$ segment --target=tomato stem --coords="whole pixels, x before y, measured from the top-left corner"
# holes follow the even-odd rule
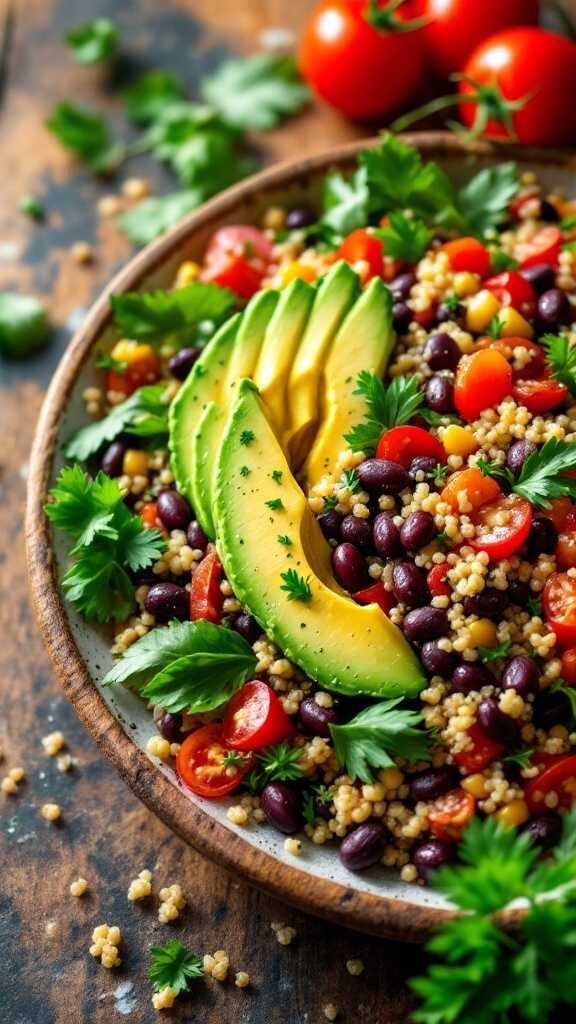
[[[368,0],[368,5],[364,13],[365,20],[378,31],[403,33],[417,30],[430,23],[430,18],[426,16],[405,20],[398,18],[395,12],[401,7],[405,0],[390,0],[385,7],[380,6],[379,0]]]

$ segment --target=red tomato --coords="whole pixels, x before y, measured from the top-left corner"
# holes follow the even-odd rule
[[[453,72],[460,71],[472,51],[489,36],[502,29],[516,25],[538,24],[539,0],[442,0],[422,0],[422,12],[430,18],[430,22],[424,29],[427,52],[436,73],[445,79]]]
[[[576,645],[576,579],[563,572],[556,572],[549,577],[545,585],[543,595],[543,602],[547,623],[556,635],[558,643],[564,647],[571,647]]]
[[[483,287],[491,291],[504,306],[510,306],[518,311],[526,318],[531,318],[535,315],[537,298],[534,290],[528,281],[515,271],[507,271],[484,280]]]
[[[211,282],[230,289],[243,298],[248,299],[260,289],[262,281],[272,257],[272,244],[260,230],[248,225],[231,225],[218,230],[210,240],[204,258],[204,268],[200,275],[200,280]]]
[[[225,762],[226,754],[231,751],[223,739],[222,728],[214,723],[200,728],[189,735],[184,741],[176,757],[176,770],[182,782],[196,794],[210,798],[222,797],[236,788],[253,763],[253,759],[247,757],[242,765],[236,764],[226,767]]]
[[[512,393],[517,402],[523,405],[531,412],[538,415],[548,412],[564,402],[569,393],[566,387],[552,378],[544,377],[540,379],[519,380],[515,383]]]
[[[204,282],[211,282],[224,288],[228,288],[242,298],[249,299],[260,290],[264,273],[254,267],[244,258],[231,254],[220,252],[200,274],[200,280]]]
[[[526,542],[533,518],[531,502],[515,494],[502,497],[493,503],[482,506],[475,514],[476,535],[469,542],[475,550],[487,552],[491,560],[505,558],[517,551]],[[505,516],[506,522],[500,525],[500,521]]]
[[[576,647],[566,650],[563,654],[561,660],[561,676],[569,686],[576,686]]]
[[[504,356],[497,350],[490,348],[475,352],[460,359],[457,369],[454,390],[454,403],[457,410],[463,418],[469,421],[475,420],[484,409],[496,406],[512,392],[512,370]]]
[[[378,582],[360,591],[355,592],[353,595],[354,600],[358,603],[365,605],[374,603],[379,605],[383,612],[387,615],[396,602],[392,594],[385,590],[384,586],[380,580]]]
[[[454,754],[454,761],[469,774],[481,771],[504,751],[504,746],[490,739],[482,729],[479,724],[475,722],[466,733],[472,741],[472,746],[467,750]]]
[[[576,532],[572,531],[559,533],[555,553],[558,566],[561,570],[565,570],[576,567]]]
[[[525,798],[529,808],[532,813],[544,811],[548,809],[545,799],[548,794],[556,794],[559,802],[557,806],[564,808],[570,807],[576,797],[576,756],[563,754],[547,757],[547,762],[542,765],[543,769],[540,774],[529,780],[525,787]],[[537,759],[536,754],[533,761]]]
[[[424,53],[422,32],[416,29],[399,31],[396,24],[408,21],[403,9],[388,12],[388,26],[377,27],[370,22],[368,0],[321,0],[314,7],[304,29],[299,48],[300,70],[314,91],[326,101],[347,116],[355,119],[366,120],[390,114],[404,105],[418,89],[424,75]],[[387,3],[381,2],[379,15],[384,19]],[[386,73],[386,69],[394,67],[394,75]]]
[[[517,141],[524,144],[561,145],[573,143],[576,137],[576,106],[572,99],[576,92],[576,46],[565,37],[534,27],[510,28],[492,35],[476,48],[462,69],[463,77],[457,88],[464,99],[459,108],[461,120],[468,127],[472,127],[478,112],[478,105],[465,102],[466,95],[476,91],[476,86],[492,88],[492,110],[499,94],[504,101],[526,100],[521,109],[510,111],[512,133]],[[510,130],[502,120],[493,116],[488,121],[484,134],[490,137],[510,139]]]
[[[253,226],[240,224],[241,225],[229,225],[216,231],[209,241],[205,254],[204,262],[209,263],[221,252],[232,253],[250,260],[259,260],[263,266],[272,260],[273,245],[263,232]]]
[[[445,577],[449,567],[447,563],[441,563],[434,566],[427,574],[427,584],[430,592],[433,597],[446,596],[451,596],[452,590]]]
[[[245,751],[257,750],[284,740],[293,734],[294,728],[279,699],[268,684],[259,680],[252,680],[242,686],[232,697],[227,707],[222,726],[223,738],[228,745],[234,749]]]
[[[559,261],[559,255],[563,241],[563,237],[559,228],[552,225],[540,229],[534,234],[530,241],[520,243],[516,243],[515,250],[516,257],[524,268],[543,263],[556,267]]]
[[[492,348],[499,352],[510,362],[514,359],[516,349],[520,348],[528,351],[531,359],[521,368],[517,369],[511,364],[514,381],[529,378],[536,378],[540,377],[545,368],[545,353],[542,347],[536,343],[521,337],[493,339],[489,337],[484,337],[477,340],[476,349]]]
[[[369,279],[376,276],[382,276],[383,270],[383,244],[372,234],[360,227],[346,237],[337,251],[336,256],[352,264],[363,261],[369,264]]]
[[[106,390],[114,391],[128,396],[141,387],[155,382],[160,376],[160,361],[155,351],[151,345],[127,341],[121,341],[115,346],[112,355],[127,366],[124,370],[109,370],[106,375]]]
[[[194,620],[204,619],[216,624],[220,623],[224,598],[220,588],[220,583],[222,576],[222,567],[217,553],[213,551],[204,556],[192,578],[190,596],[190,607],[191,611],[190,618]]]
[[[431,456],[443,464],[446,460],[446,453],[440,441],[428,431],[420,427],[407,425],[393,428],[384,432],[380,439],[375,457],[382,459],[387,459],[399,463],[407,467],[415,456]]]
[[[563,532],[569,529],[576,528],[576,523],[574,520],[576,513],[576,508],[570,498],[566,497],[560,497],[551,501],[549,508],[543,509],[541,514],[552,520],[553,523],[559,533]]]
[[[149,502],[144,505],[140,511],[140,516],[143,522],[146,527],[159,529],[163,532],[166,532],[161,521],[159,520],[157,512],[157,502]]]
[[[467,271],[478,274],[483,278],[489,274],[491,266],[491,260],[489,252],[483,244],[473,237],[462,237],[444,244],[441,248],[448,255],[451,268],[454,272]]]
[[[450,842],[457,842],[461,840],[464,829],[474,815],[476,803],[474,797],[467,793],[463,789],[457,788],[446,793],[434,802],[429,812],[429,822],[432,833],[439,839]]]

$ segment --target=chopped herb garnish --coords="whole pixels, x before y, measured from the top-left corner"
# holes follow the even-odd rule
[[[429,737],[421,727],[422,719],[420,713],[401,706],[402,697],[378,703],[369,707],[345,724],[329,726],[337,760],[351,778],[367,782],[373,781],[373,769],[394,766],[394,758],[400,757],[413,762],[427,757]]]
[[[303,796],[302,801],[302,814],[305,822],[311,827],[313,827],[316,821],[317,813],[313,796],[309,791],[306,791]]]
[[[97,357],[96,362],[96,367],[116,372],[121,374],[125,372],[128,366],[127,362],[115,358],[108,353],[105,353]]]
[[[272,479],[276,482],[279,483],[281,482],[283,474],[282,471],[278,470],[274,470],[271,474]]]
[[[344,436],[344,440],[356,451],[374,451],[383,431],[408,422],[422,406],[424,398],[418,379],[414,376],[397,376],[386,386],[380,378],[368,371],[360,371],[354,393],[366,399],[367,407],[366,417],[363,422],[353,427],[351,433]]]
[[[354,493],[360,489],[360,482],[358,474],[355,469],[344,470],[342,475],[345,487]]]
[[[563,679],[559,679],[551,686],[551,692],[562,694],[567,699],[572,717],[576,718],[576,688],[568,685],[566,683]]]
[[[508,484],[512,484],[515,478],[511,471],[504,465],[494,460],[489,460],[479,457],[476,463],[477,468],[479,469],[483,476],[489,476],[495,478],[501,479]]]
[[[494,274],[497,274],[509,270],[515,270],[519,265],[519,261],[503,250],[499,249],[490,249],[491,269]]]
[[[289,601],[296,600],[296,601],[307,602],[311,600],[312,594],[308,579],[300,575],[294,569],[290,569],[285,572],[280,574],[284,584],[279,588],[287,593]]]
[[[249,430],[243,430],[240,435],[240,444],[244,446],[248,446],[255,440],[255,435],[253,431]]]
[[[281,544],[285,546],[291,546],[292,542],[291,538],[287,535],[277,535],[277,541]]]
[[[118,27],[108,18],[101,17],[70,30],[66,35],[65,39],[72,52],[75,59],[78,63],[88,65],[100,62],[110,57],[117,49],[119,37]]]
[[[155,992],[159,992],[166,987],[170,987],[178,993],[188,990],[191,981],[203,976],[204,972],[202,957],[193,954],[177,939],[171,939],[163,946],[155,945],[150,948],[151,960],[149,971],[149,977]]]
[[[227,750],[224,756],[223,767],[240,767],[245,764],[246,756],[235,750]]]
[[[275,498],[277,499],[272,499],[265,502],[265,505],[273,511],[280,510],[284,508],[282,500],[279,498]]]
[[[567,387],[572,395],[576,395],[576,346],[572,345],[568,336],[562,335],[545,334],[540,340],[540,344],[545,348],[547,365],[551,376],[560,383]]]
[[[303,777],[303,769],[300,763],[303,753],[301,748],[290,746],[285,742],[271,746],[261,753],[256,755],[257,763],[250,773],[246,775],[243,781],[254,793],[262,790],[267,783],[274,781],[296,781]]]
[[[397,210],[391,212],[388,218],[389,224],[375,231],[376,237],[383,241],[386,255],[395,259],[412,263],[418,263],[424,255],[432,239],[433,233],[422,220],[410,217],[401,211]]]
[[[527,606],[528,610],[531,616],[537,617],[541,618],[543,614],[543,607],[541,599],[535,597],[531,597],[528,599]]]
[[[508,639],[493,647],[478,646],[478,653],[481,661],[488,663],[506,657],[512,644],[512,641]]]
[[[442,304],[448,308],[451,312],[455,313],[459,311],[461,304],[460,300],[458,296],[454,294],[449,294],[444,296],[442,300]]]
[[[503,763],[506,764],[516,765],[518,768],[523,769],[531,767],[531,760],[532,756],[535,751],[535,747],[530,747],[513,754],[507,756],[503,759]]]
[[[251,471],[248,466],[244,465],[240,468],[240,475],[245,478],[249,475]]]
[[[500,337],[504,324],[501,318],[496,314],[491,320],[488,327],[486,331],[487,336],[497,341]]]
[[[322,499],[324,504],[323,509],[325,511],[329,511],[335,509],[339,502],[337,497],[334,495],[326,496]]]

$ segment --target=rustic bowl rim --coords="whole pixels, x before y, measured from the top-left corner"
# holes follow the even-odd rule
[[[322,879],[277,860],[272,854],[256,848],[209,816],[164,776],[120,725],[95,686],[74,639],[56,581],[52,545],[43,506],[53,462],[59,424],[79,372],[111,317],[109,295],[134,289],[199,230],[233,212],[237,204],[257,194],[290,186],[322,170],[350,165],[359,150],[377,143],[372,137],[348,143],[296,161],[280,163],[232,187],[184,218],[176,227],[134,256],[103,290],[65,352],[49,386],[38,421],[30,458],[26,515],[26,547],[29,578],[35,614],[59,682],[97,746],[136,795],[181,838],[202,853],[274,896],[340,925],[399,940],[419,942],[452,913],[448,910],[416,905],[407,900],[360,891],[327,878]],[[455,137],[445,132],[418,132],[403,136],[427,156],[465,157],[467,151]],[[511,154],[541,165],[571,166],[575,161],[573,152],[520,148]],[[474,147],[479,154],[492,157],[500,151],[486,143]],[[504,916],[510,920],[516,916],[510,911]]]

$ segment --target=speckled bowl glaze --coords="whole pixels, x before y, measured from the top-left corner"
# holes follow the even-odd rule
[[[327,169],[350,167],[358,150],[372,143],[367,140],[302,160],[275,167],[225,192],[183,220],[177,227],[136,256],[103,292],[70,345],[54,377],[42,409],[31,456],[27,516],[27,552],[32,593],[40,628],[62,687],[96,743],[134,791],[167,825],[200,852],[274,895],[339,924],[406,941],[421,941],[451,910],[435,890],[399,882],[396,872],[376,868],[361,874],[351,874],[341,865],[335,845],[316,847],[306,842],[302,857],[296,861],[283,850],[283,836],[266,825],[237,828],[226,819],[229,800],[205,801],[182,788],[173,770],[146,754],[146,742],[155,732],[150,713],[136,696],[124,688],[102,689],[99,683],[111,664],[108,632],[82,622],[61,599],[58,582],[66,564],[65,543],[51,531],[42,509],[48,490],[61,464],[60,443],[86,422],[82,396],[83,389],[99,380],[94,357],[94,346],[111,344],[115,336],[110,317],[109,294],[170,286],[181,260],[199,258],[211,233],[219,226],[235,222],[256,222],[269,205],[290,204],[317,199]],[[440,133],[417,133],[407,137],[426,157],[438,160],[452,177],[459,180],[476,167],[498,162],[502,151],[483,146],[471,157],[453,137]],[[512,153],[523,169],[534,169],[548,187],[556,185],[574,189],[575,154],[523,150]]]

